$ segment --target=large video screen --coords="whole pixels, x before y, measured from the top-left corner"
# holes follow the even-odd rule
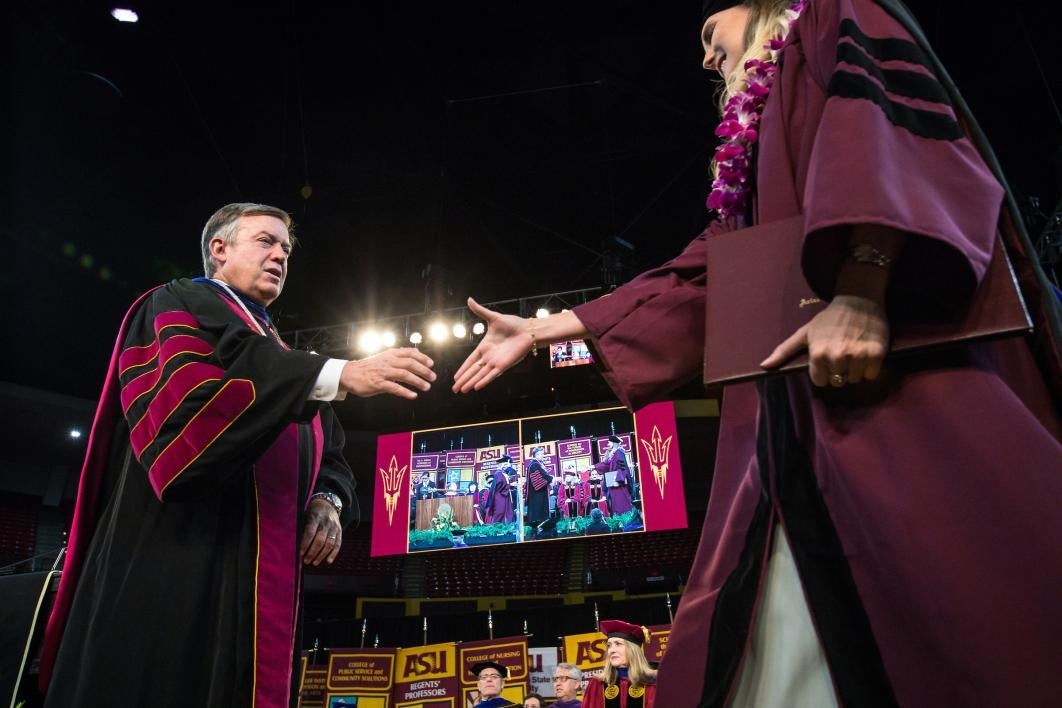
[[[673,405],[663,402],[633,413],[621,407],[485,422],[383,435],[378,440],[372,547],[373,556],[489,545],[522,543],[599,534],[630,533],[686,527],[686,518]]]

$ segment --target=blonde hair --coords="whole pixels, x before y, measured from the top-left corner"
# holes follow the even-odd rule
[[[747,0],[744,4],[749,12],[744,41],[745,50],[737,63],[738,70],[734,71],[725,81],[719,99],[719,105],[721,110],[729,99],[747,88],[747,77],[744,67],[747,62],[754,59],[765,61],[771,59],[771,52],[764,47],[775,37],[784,38],[794,15],[789,8],[792,0]]]
[[[626,647],[626,652],[628,663],[628,677],[632,686],[652,684],[653,673],[645,656],[641,646],[626,639],[622,639]],[[618,684],[619,677],[618,670],[606,658],[603,672],[599,678],[603,682],[609,684]]]

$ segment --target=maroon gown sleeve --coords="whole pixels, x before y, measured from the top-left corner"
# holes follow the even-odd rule
[[[985,272],[994,246],[1003,190],[968,136],[961,115],[946,91],[947,76],[937,76],[932,61],[904,27],[876,3],[868,0],[844,0],[809,4],[800,24],[800,44],[810,72],[827,96],[810,155],[803,201],[807,235],[802,261],[805,277],[823,300],[832,297],[836,273],[847,252],[848,225],[864,223],[894,227],[911,235],[895,267],[890,288],[890,311],[896,306],[923,314],[946,313],[965,302]]]
[[[729,228],[723,223],[714,221],[711,226],[695,238],[677,257],[658,267],[645,272],[605,296],[576,307],[573,311],[590,334],[604,378],[624,405],[633,410],[664,397],[673,390],[699,376],[703,367],[705,320],[705,240],[713,234]]]

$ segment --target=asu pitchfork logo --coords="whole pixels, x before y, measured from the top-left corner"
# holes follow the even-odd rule
[[[641,438],[640,441],[646,452],[654,478],[657,484],[661,497],[663,499],[668,470],[670,449],[673,436],[669,436],[664,440],[657,426],[654,425],[650,439]]]
[[[399,468],[396,456],[393,455],[388,469],[379,468],[379,471],[382,477],[384,498],[388,515],[389,525],[393,524],[393,515],[398,503],[402,483],[408,466],[403,466]]]

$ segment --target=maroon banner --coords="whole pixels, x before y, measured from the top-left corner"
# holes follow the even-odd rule
[[[299,703],[300,708],[324,708],[325,700],[328,668],[324,666],[310,665],[305,669]]]
[[[330,697],[337,695],[352,697],[367,695],[390,694],[394,688],[395,649],[334,649],[330,650],[327,687]]]
[[[649,639],[643,647],[644,654],[649,662],[658,663],[661,661],[666,651],[667,644],[671,628],[670,624],[656,625],[647,627],[650,634]]]
[[[509,676],[504,682],[502,697],[514,703],[521,704],[525,694],[530,691],[530,685],[528,667],[528,644],[526,635],[510,637],[460,643],[458,650],[458,658],[459,676],[463,699],[462,706],[473,706],[478,699],[477,678],[471,671],[471,667],[482,661],[493,661],[508,668]]]
[[[557,442],[557,454],[561,459],[575,457],[583,457],[591,455],[591,445],[592,437],[581,438],[568,440],[561,440]]]
[[[425,471],[433,473],[437,471],[441,457],[439,454],[417,454],[412,456],[412,468],[415,473],[425,472]]]
[[[380,556],[405,553],[407,549],[407,537],[409,526],[412,432],[405,432],[378,436],[375,482],[373,493],[373,524],[371,542],[371,556]]]
[[[607,450],[609,443],[608,436],[604,437],[598,438],[596,442],[598,454],[599,456],[603,456]],[[631,435],[626,433],[625,433],[615,435],[620,439],[622,448],[629,453],[631,452]],[[665,403],[661,405],[673,405],[670,403]]]
[[[476,461],[476,450],[456,450],[447,452],[445,456],[446,464],[446,468],[469,468],[473,467]]]
[[[638,447],[639,477],[645,527],[646,531],[654,531],[687,527],[681,464],[678,448],[678,436],[673,404],[669,401],[647,405],[635,413],[635,435]]]

